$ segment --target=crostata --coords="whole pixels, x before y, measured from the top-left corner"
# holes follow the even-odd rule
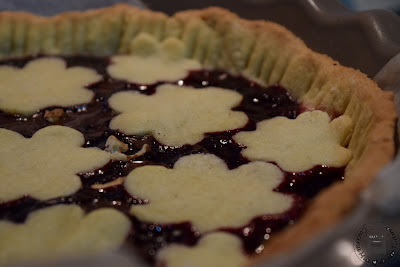
[[[393,139],[395,116],[391,93],[381,91],[375,83],[359,71],[342,66],[327,56],[313,52],[298,38],[281,26],[268,21],[247,21],[219,7],[181,12],[171,17],[147,10],[140,10],[124,4],[109,8],[84,12],[71,12],[48,18],[38,17],[28,13],[0,13],[0,263],[5,265],[33,260],[48,260],[79,255],[88,255],[125,248],[130,253],[139,253],[153,265],[168,266],[247,266],[254,259],[287,253],[341,220],[357,205],[361,191],[369,184],[378,170],[390,161],[394,153]]]

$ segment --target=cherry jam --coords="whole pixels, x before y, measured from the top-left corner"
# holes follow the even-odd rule
[[[287,91],[279,85],[262,86],[241,76],[235,76],[222,71],[211,71],[207,70],[193,71],[185,78],[172,84],[189,86],[201,89],[210,86],[220,87],[236,91],[243,96],[243,100],[234,110],[245,112],[250,121],[244,128],[212,133],[206,133],[202,141],[194,145],[186,145],[177,148],[161,144],[151,135],[131,136],[109,129],[109,123],[117,114],[108,106],[108,100],[112,94],[120,91],[134,90],[147,95],[156,94],[156,87],[165,82],[159,82],[153,85],[134,84],[114,79],[108,75],[106,69],[110,62],[110,58],[77,56],[62,57],[67,63],[68,67],[81,66],[95,69],[104,79],[87,87],[96,94],[91,102],[83,105],[67,107],[48,107],[28,117],[0,112],[0,127],[15,131],[26,137],[30,137],[41,128],[56,124],[71,127],[81,132],[85,138],[85,147],[96,147],[104,149],[107,138],[112,135],[130,146],[126,154],[135,154],[145,144],[150,145],[150,150],[142,156],[126,162],[114,160],[96,171],[79,174],[82,182],[82,188],[72,195],[44,201],[40,201],[27,196],[17,200],[0,204],[0,219],[23,223],[30,212],[50,206],[60,204],[77,204],[87,211],[105,207],[114,207],[131,218],[132,228],[125,245],[139,252],[152,263],[157,250],[170,243],[180,243],[188,245],[195,245],[202,235],[188,222],[164,225],[153,223],[143,222],[129,214],[130,205],[145,205],[148,201],[135,198],[127,193],[122,184],[102,189],[94,189],[93,185],[107,183],[129,174],[135,168],[147,165],[161,165],[171,169],[178,159],[186,155],[201,153],[211,153],[224,160],[229,168],[233,169],[250,162],[240,155],[243,148],[233,140],[232,136],[239,131],[248,131],[255,130],[257,122],[279,116],[295,119],[302,109]],[[274,233],[295,222],[300,216],[308,201],[324,188],[336,181],[342,180],[344,176],[344,168],[331,168],[327,166],[316,166],[312,169],[299,173],[286,173],[283,182],[273,190],[293,196],[294,201],[291,209],[283,214],[268,214],[255,218],[243,227],[218,229],[239,236],[243,241],[244,250],[248,253],[259,253],[263,247],[263,243],[269,240]],[[36,57],[0,61],[0,65],[10,65],[21,68]],[[64,114],[57,120],[52,122],[46,119],[46,113],[55,109],[61,109]]]

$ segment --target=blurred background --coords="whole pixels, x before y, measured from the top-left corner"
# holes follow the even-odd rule
[[[362,11],[374,9],[385,9],[390,10],[400,15],[400,0],[339,0],[347,7],[356,11]]]

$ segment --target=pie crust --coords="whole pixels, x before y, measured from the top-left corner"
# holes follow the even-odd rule
[[[310,204],[306,212],[296,224],[275,235],[266,245],[263,253],[256,260],[286,252],[298,246],[337,223],[357,205],[362,190],[370,184],[378,170],[391,161],[394,154],[394,126],[396,117],[394,109],[392,92],[382,92],[376,84],[360,71],[345,67],[327,56],[313,52],[298,38],[283,27],[274,23],[265,21],[250,21],[242,19],[224,9],[213,7],[202,10],[195,10],[180,12],[171,17],[161,13],[143,10],[121,4],[109,8],[80,12],[70,12],[48,18],[39,17],[23,12],[18,13],[4,12],[0,14],[0,58],[13,58],[39,54],[54,55],[84,55],[107,56],[130,53],[139,47],[133,42],[140,33],[147,33],[161,41],[173,36],[185,44],[184,57],[199,61],[204,68],[221,69],[235,74],[239,73],[263,85],[281,84],[308,110],[321,109],[325,111],[332,117],[343,114],[349,116],[355,125],[352,135],[347,138],[348,148],[353,156],[345,170],[345,182],[334,184],[316,196]]]

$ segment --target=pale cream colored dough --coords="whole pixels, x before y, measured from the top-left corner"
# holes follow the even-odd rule
[[[220,88],[212,87],[205,88],[200,90],[189,87],[166,84],[157,87],[155,94],[149,96],[133,91],[125,91],[114,94],[109,100],[110,107],[121,114],[111,120],[110,124],[110,128],[132,135],[140,135],[151,134],[160,142],[165,145],[174,146],[181,146],[185,144],[194,144],[201,141],[204,137],[204,133],[222,131],[244,127],[248,120],[246,113],[230,110],[241,103],[242,97],[239,93],[229,90]]]
[[[345,148],[347,138],[352,132],[353,123],[350,117],[345,115],[339,117],[331,121],[329,115],[325,112],[316,110],[300,114],[296,119],[289,119],[285,117],[277,117],[257,123],[257,127],[255,131],[245,132],[240,132],[233,136],[235,141],[248,147],[242,151],[242,155],[253,161],[265,161],[277,163],[283,170],[293,172],[298,172],[310,169],[317,165],[326,165],[332,167],[341,167],[346,165],[351,159],[351,153],[349,149]]]
[[[98,209],[87,214],[78,206],[74,205],[57,205],[51,207],[39,210],[31,213],[23,224],[19,224],[8,221],[0,221],[0,265],[8,265],[26,261],[30,263],[33,261],[54,260],[60,258],[69,258],[75,256],[87,256],[93,253],[106,252],[117,249],[122,245],[129,232],[131,223],[129,219],[121,212],[110,208],[106,208]]]
[[[0,129],[0,203],[17,199],[27,195],[40,200],[44,200],[62,196],[70,195],[78,190],[82,185],[77,173],[91,171],[101,167],[110,161],[110,154],[97,148],[84,148],[80,147],[84,144],[84,137],[80,132],[70,128],[62,126],[49,126],[38,131],[30,138],[26,138],[18,133],[5,129]]]
[[[81,104],[90,102],[95,93],[84,87],[90,84],[101,80],[101,76],[97,74],[94,70],[82,67],[75,67],[67,68],[63,59],[50,57],[48,58],[42,58],[30,61],[24,68],[18,68],[10,66],[0,66],[0,109],[7,112],[20,114],[28,116],[38,111],[37,110],[52,106],[68,106]]]
[[[202,237],[196,245],[192,247],[190,247],[178,244],[173,244],[161,249],[157,256],[157,261],[166,264],[166,267],[214,267],[240,267],[245,265],[247,259],[244,253],[240,239],[234,235],[222,232],[213,232]]]
[[[243,226],[256,216],[286,212],[292,206],[292,197],[273,191],[276,186],[280,184],[283,178],[283,173],[275,165],[263,162],[254,162],[241,166],[230,171],[223,160],[211,154],[195,154],[183,157],[176,162],[172,170],[161,166],[146,166],[137,168],[128,175],[124,185],[128,192],[134,196],[143,199],[148,199],[150,203],[143,205],[135,205],[131,207],[131,214],[146,222],[175,223],[190,221],[199,232],[205,232],[223,227],[239,227]]]
[[[108,68],[108,73],[114,78],[127,81],[132,83],[143,84],[147,85],[162,81],[176,81],[186,77],[190,70],[200,69],[201,64],[194,60],[184,59],[177,61],[171,61],[154,56],[144,57],[126,55],[112,56],[112,63]]]
[[[131,55],[118,55],[111,58],[112,63],[107,70],[111,77],[133,83],[142,84],[153,84],[162,81],[169,81],[173,82],[186,77],[190,70],[194,70],[202,68],[201,64],[197,61],[192,59],[188,59],[184,57],[185,46],[182,41],[172,37],[168,38],[160,44],[154,37],[147,33],[142,33],[134,39],[131,45]]]

